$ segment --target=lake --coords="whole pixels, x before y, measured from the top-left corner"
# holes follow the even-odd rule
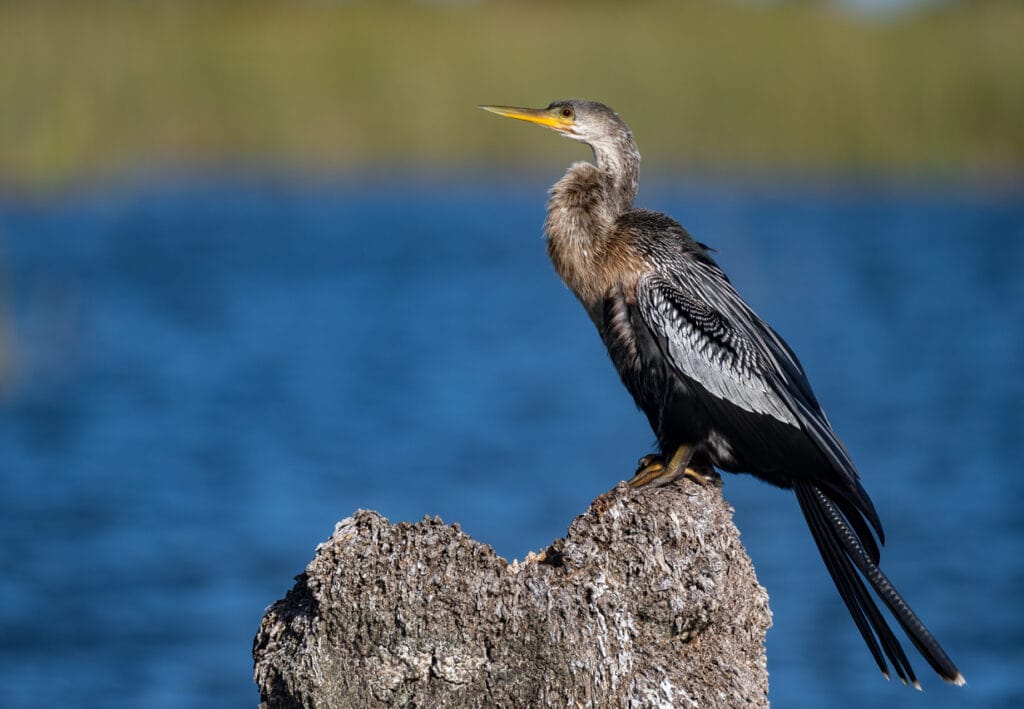
[[[654,438],[621,385],[591,324],[546,261],[541,233],[545,189],[557,175],[486,179],[469,174],[372,181],[185,177],[66,193],[43,201],[0,197],[0,348],[4,364],[0,394],[0,696],[5,707],[255,706],[250,646],[265,607],[284,594],[337,522],[358,508],[374,508],[395,521],[439,515],[511,558],[544,548],[596,496],[629,475]],[[777,707],[1020,707],[1024,698],[1024,190],[976,186],[689,179],[645,182],[638,204],[669,212],[712,247],[739,291],[797,350],[831,421],[852,452],[887,530],[882,567],[948,650],[969,681],[963,690],[944,686],[915,654],[910,656],[926,690],[922,694],[881,678],[825,571],[792,495],[743,476],[727,476],[724,489],[775,615],[768,642],[771,698]]]

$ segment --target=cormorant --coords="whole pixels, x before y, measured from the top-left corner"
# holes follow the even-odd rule
[[[944,680],[962,686],[965,678],[879,568],[879,544],[884,544],[882,525],[847,450],[832,429],[793,350],[743,300],[705,247],[669,216],[632,206],[637,192],[640,156],[630,129],[610,107],[590,100],[559,100],[542,109],[495,106],[480,107],[496,114],[541,125],[592,147],[596,164],[576,162],[550,190],[545,227],[547,250],[557,273],[582,303],[597,329],[622,380],[655,432],[661,454],[643,457],[631,485],[664,484],[685,475],[701,482],[716,469],[751,474],[777,486],[793,490],[830,575],[884,677],[889,678],[887,660],[902,681],[921,688],[906,655],[866,587],[865,579],[888,607],[918,651]]]

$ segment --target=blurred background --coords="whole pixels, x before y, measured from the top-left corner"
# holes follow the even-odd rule
[[[5,707],[254,706],[250,648],[264,608],[285,593],[336,522],[358,508],[375,508],[395,521],[441,515],[511,559],[548,545],[599,494],[630,474],[653,437],[615,376],[591,324],[547,264],[541,234],[545,190],[585,147],[475,110],[477,103],[535,105],[573,96],[605,100],[631,124],[644,157],[639,204],[671,213],[711,246],[741,292],[792,344],[859,467],[887,528],[883,567],[960,665],[969,686],[944,687],[918,659],[924,694],[882,680],[822,565],[792,496],[740,475],[727,477],[725,492],[776,614],[768,642],[772,701],[779,707],[1016,707],[1024,705],[1024,406],[1024,5],[1014,0],[652,0],[641,2],[249,2],[171,0],[76,3],[46,1],[0,3],[0,701]]]

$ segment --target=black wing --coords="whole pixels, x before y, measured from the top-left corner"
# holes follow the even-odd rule
[[[671,259],[671,264],[641,278],[637,286],[637,304],[644,322],[661,345],[676,374],[700,385],[708,394],[753,413],[768,415],[779,422],[802,430],[831,465],[821,482],[834,490],[837,496],[848,501],[865,516],[883,540],[880,522],[848,453],[833,431],[814,395],[800,363],[781,337],[755,314],[734,289],[726,276],[710,258],[694,258],[680,254]],[[870,549],[874,545],[869,533],[863,543]]]
[[[878,567],[879,549],[864,519],[872,525],[884,542],[880,522],[846,450],[833,432],[810,387],[799,361],[780,336],[758,317],[740,297],[717,265],[703,252],[686,253],[684,248],[658,260],[661,269],[638,280],[637,303],[641,317],[676,374],[701,387],[688,387],[752,413],[767,416],[784,425],[800,428],[820,451],[830,468],[811,479],[791,479],[803,513],[827,568],[879,668],[888,677],[887,658],[902,681],[919,686],[910,663],[862,580],[866,580],[892,612],[917,649],[942,678],[957,685],[965,681],[945,652]]]

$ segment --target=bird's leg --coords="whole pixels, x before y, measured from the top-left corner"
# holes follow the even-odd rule
[[[640,459],[637,470],[632,479],[627,483],[632,487],[637,488],[649,485],[661,486],[669,483],[683,476],[687,477],[702,485],[708,484],[705,472],[691,468],[689,464],[694,451],[694,447],[684,444],[679,447],[667,463],[662,455],[647,455]]]

